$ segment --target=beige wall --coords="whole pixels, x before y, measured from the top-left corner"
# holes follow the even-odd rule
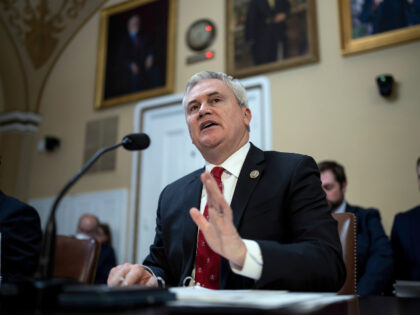
[[[420,64],[419,59],[420,41],[344,58],[340,55],[339,44],[338,12],[336,1],[317,1],[319,41],[321,59],[318,63],[267,74],[271,82],[272,98],[273,149],[311,154],[318,161],[326,158],[338,160],[346,166],[349,183],[348,190],[348,199],[351,203],[377,207],[382,211],[384,225],[388,233],[395,213],[404,210],[419,203],[420,195],[417,189],[414,162],[420,154],[419,140],[420,128],[418,121],[420,114],[419,98]],[[87,121],[117,115],[119,119],[119,138],[133,130],[134,103],[99,111],[93,111],[99,14],[95,14],[74,38],[60,57],[47,82],[40,106],[40,114],[44,118],[37,136],[37,141],[48,134],[58,136],[63,142],[58,152],[52,154],[38,153],[34,147],[31,156],[31,169],[28,187],[28,199],[53,196],[82,165],[85,126]],[[225,71],[225,1],[179,0],[176,46],[175,92],[181,92],[188,77],[198,71],[206,69],[218,71]],[[215,52],[215,59],[192,65],[186,65],[185,59],[192,54],[185,45],[185,32],[189,24],[201,17],[211,18],[217,26],[217,38],[213,48]],[[86,175],[76,186],[72,192],[86,192],[106,189],[129,188],[131,177],[131,153],[120,149],[117,153],[117,167],[115,172]],[[398,96],[394,102],[390,102],[380,97],[375,86],[375,77],[385,72],[392,73],[398,83]],[[109,1],[107,7],[121,1]],[[3,94],[7,97],[7,86]]]

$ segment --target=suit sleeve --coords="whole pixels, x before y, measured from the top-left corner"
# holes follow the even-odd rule
[[[377,295],[383,293],[392,280],[393,270],[393,252],[389,241],[382,226],[379,211],[370,208],[367,218],[367,228],[371,245],[369,249],[368,257],[365,266],[365,271],[358,281],[358,295]]]
[[[263,260],[263,269],[261,277],[256,284],[256,288],[285,289],[294,291],[338,291],[344,283],[346,274],[336,222],[331,215],[322,189],[317,166],[314,160],[309,157],[304,157],[294,168],[287,195],[287,218],[290,223],[289,231],[290,237],[286,244],[270,240],[258,241],[262,252]]]
[[[163,278],[167,285],[177,285],[179,279],[176,279],[169,273],[170,269],[168,258],[165,250],[163,238],[163,234],[161,218],[162,200],[164,195],[167,188],[165,188],[162,192],[159,199],[156,222],[155,237],[153,244],[150,247],[149,255],[144,260],[143,264],[151,268],[155,276],[159,276]]]
[[[402,245],[401,235],[400,230],[402,228],[408,229],[408,227],[404,221],[404,219],[401,214],[397,214],[395,217],[392,229],[391,236],[391,242],[392,248],[394,252],[395,262],[395,271],[394,275],[396,280],[402,280],[409,279],[409,269],[410,271],[409,265],[406,254]]]
[[[23,277],[33,276],[37,266],[39,257],[42,235],[39,216],[36,210],[30,206],[14,200],[8,203],[7,209],[0,210],[9,212],[0,223],[0,228],[2,239],[2,271],[5,281],[9,281],[17,280]]]

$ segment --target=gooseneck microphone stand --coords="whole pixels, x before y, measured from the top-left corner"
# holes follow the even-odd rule
[[[55,215],[59,204],[61,200],[67,192],[74,184],[94,163],[100,156],[107,152],[115,149],[124,144],[127,138],[124,138],[123,142],[107,147],[103,148],[95,153],[83,166],[79,171],[65,186],[60,192],[56,198],[52,207],[46,227],[41,249],[38,268],[34,278],[37,280],[45,281],[53,278],[53,274],[56,234],[56,224]]]
[[[0,287],[0,313],[2,309],[10,310],[8,308],[15,309],[21,307],[38,308],[53,307],[57,304],[58,296],[66,284],[75,284],[75,281],[53,277],[55,256],[56,236],[56,223],[55,216],[59,203],[67,192],[77,181],[94,163],[100,156],[107,152],[115,149],[121,146],[128,150],[142,150],[148,147],[150,143],[150,138],[145,134],[133,134],[125,136],[121,142],[98,150],[83,166],[79,171],[65,186],[59,193],[54,202],[48,219],[42,243],[38,267],[33,279],[26,279],[14,284],[8,284]]]

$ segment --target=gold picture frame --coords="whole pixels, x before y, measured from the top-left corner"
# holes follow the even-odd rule
[[[228,0],[226,5],[227,55],[226,69],[228,73],[236,77],[242,77],[280,70],[305,64],[317,62],[319,58],[315,0],[275,0],[271,9],[271,17],[267,14],[264,19],[259,18],[270,9],[268,0]],[[275,20],[274,14],[278,14],[281,21]],[[276,46],[268,48],[274,41]],[[272,41],[273,35],[277,38]]]
[[[177,0],[134,0],[112,6],[101,11],[100,20],[100,29],[97,59],[95,109],[101,109],[174,92],[174,75],[175,45]]]
[[[408,21],[408,14],[403,14],[407,4],[402,1],[399,3],[400,7],[395,7],[380,11],[379,10],[379,5],[373,9],[378,10],[390,22],[385,24],[379,22],[379,15],[373,15],[374,11],[370,6],[373,0],[358,1],[346,0],[338,0],[341,40],[341,51],[342,55],[349,55],[378,49],[420,39],[420,24],[410,25],[413,22]],[[417,16],[420,17],[420,12],[417,12]],[[391,20],[390,14],[393,15]]]

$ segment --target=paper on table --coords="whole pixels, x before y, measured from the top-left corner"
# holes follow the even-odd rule
[[[175,293],[177,297],[177,301],[171,302],[171,305],[186,306],[220,306],[247,307],[265,309],[269,309],[298,304],[303,308],[311,308],[352,298],[354,296],[339,296],[334,293],[293,293],[286,291],[262,290],[212,290],[199,287],[177,287],[175,288],[169,288],[171,292]]]

